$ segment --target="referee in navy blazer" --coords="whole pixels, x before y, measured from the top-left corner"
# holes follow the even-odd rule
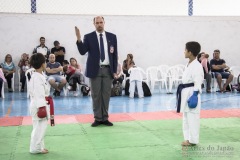
[[[81,39],[81,35],[79,29],[75,26],[75,32],[77,37],[77,41],[76,43],[80,54],[83,55],[88,54],[86,65],[86,69],[85,74],[90,80],[90,84],[93,107],[94,117],[95,121],[90,126],[95,127],[102,124],[108,126],[114,126],[108,119],[109,118],[108,111],[111,92],[112,79],[117,77],[118,56],[117,47],[117,40],[116,35],[105,31],[104,28],[105,22],[103,16],[98,16],[93,18],[93,23],[96,29],[97,30],[85,35],[83,41]]]

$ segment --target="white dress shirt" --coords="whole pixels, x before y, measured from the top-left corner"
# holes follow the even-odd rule
[[[109,65],[110,63],[109,62],[108,47],[106,35],[105,31],[103,31],[102,34],[104,46],[105,60],[102,62],[100,58],[100,65]],[[99,45],[99,51],[100,49],[100,33],[96,31],[97,36]]]

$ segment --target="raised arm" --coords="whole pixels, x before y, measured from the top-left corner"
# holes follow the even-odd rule
[[[80,31],[76,25],[75,27],[75,32],[77,40],[77,42],[76,42],[79,52],[81,55],[85,55],[88,51],[88,47],[86,46],[88,46],[87,42],[88,44],[86,36],[84,36],[84,42],[82,42],[81,37]]]

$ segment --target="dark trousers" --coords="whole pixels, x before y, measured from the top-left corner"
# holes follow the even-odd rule
[[[0,78],[0,98],[2,95],[1,96],[2,91],[2,87],[4,87],[3,84],[3,80],[4,79]]]
[[[22,84],[21,90],[22,89],[24,89],[26,81],[26,77],[24,73],[22,73],[21,76],[20,81]]]
[[[129,95],[129,91],[130,83],[128,78],[126,81],[124,91],[125,89],[125,95],[128,96]]]
[[[210,91],[211,89],[211,81],[212,77],[211,74],[207,73],[204,74],[204,79],[206,79],[206,83],[207,87],[206,86],[206,91]]]
[[[110,72],[110,68],[106,67],[104,67],[99,69],[97,77],[93,78],[90,78],[90,84],[91,92],[93,107],[94,116],[95,120],[100,121],[104,121],[108,120],[108,112],[109,104],[111,93],[112,77]]]
[[[20,76],[20,81],[22,84],[21,90],[22,89],[24,89],[26,83],[26,79],[25,72],[22,72]],[[29,73],[27,74],[28,80],[30,80],[31,76]]]
[[[10,90],[11,86],[12,83],[11,80],[13,78],[13,74],[9,74],[7,75],[8,76],[4,75],[6,80],[7,80],[8,87]]]
[[[81,73],[74,73],[74,74],[70,76],[66,76],[68,77],[66,78],[70,86],[72,86],[72,90],[75,91],[76,91],[77,85],[77,83],[83,85],[87,85],[85,83],[85,79],[83,74]]]

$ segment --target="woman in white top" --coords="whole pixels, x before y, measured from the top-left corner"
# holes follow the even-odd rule
[[[43,73],[46,67],[45,58],[41,53],[38,53],[31,56],[30,62],[31,66],[37,70],[32,74],[29,85],[29,90],[31,102],[30,103],[30,115],[32,116],[32,120],[33,128],[31,135],[30,148],[30,153],[37,154],[35,153],[40,153],[45,154],[49,151],[45,148],[44,143],[44,138],[47,127],[47,124],[49,116],[49,107],[45,99],[45,97],[49,96],[49,92],[50,88]],[[39,118],[38,116],[38,112],[39,108],[45,106],[46,106],[47,114],[48,115],[44,118]]]

